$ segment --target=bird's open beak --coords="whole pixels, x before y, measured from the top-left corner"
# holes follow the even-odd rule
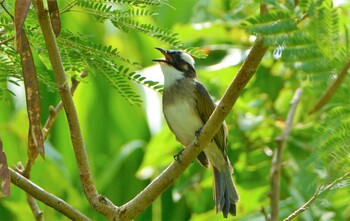
[[[153,61],[158,62],[162,62],[166,63],[171,64],[173,59],[172,58],[167,52],[167,51],[161,48],[156,47],[156,49],[160,51],[165,57],[165,59],[153,59]]]

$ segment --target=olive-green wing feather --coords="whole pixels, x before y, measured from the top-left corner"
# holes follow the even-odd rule
[[[201,83],[197,81],[196,84],[196,88],[195,92],[196,98],[196,103],[198,112],[204,124],[205,124],[213,112],[216,106],[207,90],[205,88]],[[220,149],[225,157],[227,156],[227,130],[226,125],[224,122],[214,137],[214,139],[217,145]]]

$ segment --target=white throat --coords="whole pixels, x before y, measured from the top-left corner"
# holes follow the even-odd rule
[[[185,77],[184,76],[182,72],[171,66],[167,64],[163,63],[160,64],[163,73],[164,79],[164,87],[170,86],[176,82],[176,81],[181,79]]]

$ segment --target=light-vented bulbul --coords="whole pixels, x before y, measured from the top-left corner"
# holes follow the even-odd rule
[[[165,56],[165,59],[155,59],[154,61],[159,62],[164,76],[163,106],[163,110],[168,126],[175,135],[178,141],[185,147],[189,146],[202,127],[207,121],[214,110],[216,106],[206,88],[197,79],[194,60],[188,53],[178,50],[165,50],[160,48],[156,48]],[[222,211],[224,218],[229,214],[236,215],[236,204],[239,200],[239,196],[233,181],[232,176],[233,170],[227,154],[227,130],[226,125],[224,122],[211,142],[204,149],[197,158],[201,165],[205,167],[212,165],[213,175],[213,187],[216,212]]]

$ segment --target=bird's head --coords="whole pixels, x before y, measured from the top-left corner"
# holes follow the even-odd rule
[[[154,59],[153,61],[159,62],[161,66],[164,77],[164,85],[167,86],[168,84],[172,84],[175,81],[184,78],[195,78],[196,76],[196,72],[194,66],[195,62],[193,58],[187,53],[183,51],[179,50],[166,50],[159,48],[155,48],[158,50],[163,54],[165,58],[163,59]]]

